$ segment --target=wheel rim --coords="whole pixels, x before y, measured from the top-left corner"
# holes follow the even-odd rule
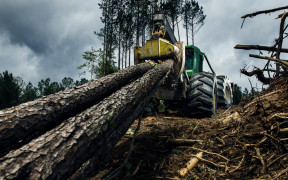
[[[225,96],[228,102],[229,103],[231,99],[231,97],[230,90],[228,86],[226,86],[225,89]]]

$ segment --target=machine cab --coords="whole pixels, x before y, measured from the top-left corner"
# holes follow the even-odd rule
[[[191,45],[192,46],[185,46],[185,71],[190,78],[194,73],[202,72],[203,70],[203,65],[204,53],[200,51],[200,49],[195,46]]]

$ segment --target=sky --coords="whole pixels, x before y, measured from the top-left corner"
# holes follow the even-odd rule
[[[86,76],[79,77],[80,72],[77,67],[85,62],[82,57],[83,52],[89,50],[93,47],[95,49],[102,47],[101,41],[94,35],[94,31],[99,31],[103,26],[100,19],[102,13],[98,6],[99,0],[87,0],[83,1],[75,0],[24,0],[0,0],[0,72],[7,70],[15,76],[21,76],[26,83],[30,81],[36,86],[39,81],[48,77],[53,81],[59,82],[65,77],[71,77],[76,80]],[[242,23],[241,16],[251,12],[279,7],[287,5],[287,1],[283,0],[203,0],[198,0],[199,4],[203,6],[204,13],[207,15],[204,25],[196,35],[195,40],[195,45],[199,47],[207,56],[217,75],[227,75],[231,81],[241,86],[243,91],[245,87],[250,88],[248,77],[240,74],[240,69],[245,66],[253,68],[253,65],[262,68],[266,62],[262,60],[249,58],[249,53],[259,54],[259,51],[247,51],[234,49],[235,44],[254,44],[270,46],[274,44],[274,39],[278,37],[280,23],[279,19],[275,19],[282,11],[265,15],[259,15],[253,18],[247,18],[242,29],[240,28]],[[263,86],[254,78],[250,78],[254,88],[255,87],[261,88]],[[181,40],[185,42],[185,32],[182,28],[181,33]],[[281,58],[285,58],[284,54]]]

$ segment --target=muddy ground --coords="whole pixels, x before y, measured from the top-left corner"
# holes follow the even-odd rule
[[[287,79],[283,79],[276,82],[267,90],[258,94],[251,100],[247,99],[242,101],[240,105],[227,109],[219,109],[216,116],[209,118],[188,118],[183,108],[179,107],[167,109],[164,113],[157,113],[141,119],[141,125],[134,142],[130,157],[127,162],[123,163],[128,153],[138,121],[136,120],[127,133],[123,137],[106,159],[96,174],[92,179],[123,179],[288,179],[288,106],[287,97],[288,99]],[[186,168],[187,164],[196,154],[202,152],[203,156],[199,160],[195,167],[190,170],[184,175],[180,175],[179,172],[182,168]],[[112,172],[122,165],[124,166],[113,177]]]

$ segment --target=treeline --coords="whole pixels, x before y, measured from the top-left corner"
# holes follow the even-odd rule
[[[81,85],[89,81],[87,79],[83,78],[79,81],[79,80],[74,81],[71,77],[64,77],[61,82],[52,82],[49,78],[43,79],[39,82],[37,87],[33,86],[33,85],[30,81],[27,85],[21,77],[17,77],[13,76],[13,74],[6,71],[2,72],[4,73],[0,73],[0,109],[2,109],[14,106],[23,103],[33,100],[39,97],[46,96],[50,94],[54,94],[54,93],[72,88]]]
[[[253,87],[249,93],[249,91],[246,87],[242,93],[241,87],[236,84],[234,84],[233,89],[234,87],[233,94],[233,103],[234,105],[238,105],[244,97],[244,99],[252,99],[255,95],[256,93]]]
[[[102,53],[98,53],[98,57],[102,59],[104,69],[102,74],[106,74],[109,69],[108,65],[114,65],[114,59],[118,59],[117,66],[119,70],[131,65],[131,52],[134,46],[144,45],[145,41],[150,38],[153,27],[153,23],[152,22],[154,13],[159,11],[164,13],[168,19],[176,37],[179,39],[180,35],[179,28],[184,27],[186,30],[186,44],[188,45],[190,41],[194,45],[194,37],[195,35],[203,25],[206,15],[204,15],[203,8],[194,0],[102,0],[99,4],[99,6],[102,11],[102,15],[101,20],[104,26],[99,32],[94,32],[102,42],[103,48],[99,49]]]

